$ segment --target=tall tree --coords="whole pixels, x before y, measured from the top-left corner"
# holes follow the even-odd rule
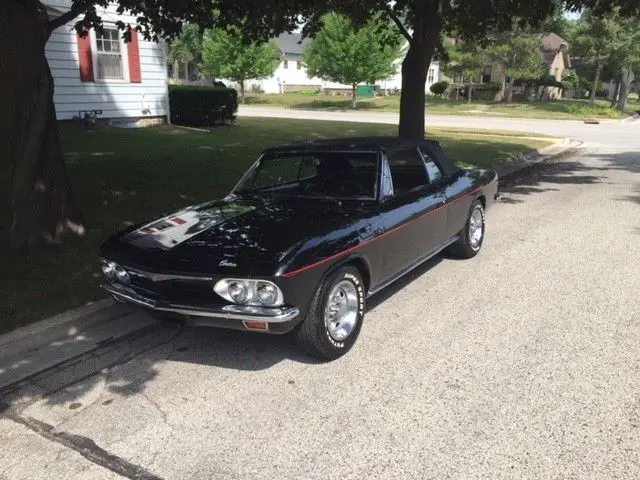
[[[182,63],[192,63],[198,65],[202,63],[202,42],[203,32],[196,24],[186,24],[181,34],[177,37],[171,40],[169,48],[168,57],[169,61],[176,61]]]
[[[392,20],[410,45],[402,63],[402,89],[399,132],[401,136],[424,137],[425,77],[434,53],[440,48],[443,31],[456,29],[465,37],[484,37],[487,31],[510,29],[514,17],[536,25],[553,13],[555,0],[494,0],[490,2],[434,0],[247,0],[174,0],[152,1],[128,0],[69,0],[69,11],[54,19],[49,18],[41,0],[0,0],[0,43],[12,46],[0,50],[0,127],[3,137],[0,148],[0,161],[4,170],[11,172],[12,184],[2,190],[10,190],[9,242],[15,247],[60,241],[68,233],[84,233],[84,224],[70,189],[59,138],[53,101],[53,83],[45,54],[45,43],[53,30],[75,20],[78,32],[102,25],[101,8],[114,3],[118,12],[129,11],[137,20],[137,26],[118,23],[127,39],[128,27],[138,30],[149,40],[178,36],[184,23],[193,23],[210,28],[222,28],[242,23],[245,27],[242,33],[249,39],[265,41],[280,33],[293,30],[303,21],[303,32],[309,35],[320,28],[322,15],[333,12],[346,14],[361,26],[374,14],[382,12]],[[566,0],[569,9],[595,8],[598,13],[621,5],[621,12],[628,15],[640,13],[638,0]]]
[[[322,27],[305,51],[303,58],[309,75],[344,84],[350,85],[352,89],[352,107],[356,109],[357,103],[356,87],[360,83],[387,79],[396,73],[396,61],[401,53],[401,35],[387,22],[383,21],[377,16],[369,20],[362,28],[356,29],[349,17],[337,14],[329,14],[323,18]]]
[[[218,28],[206,31],[203,38],[202,49],[202,67],[201,72],[204,76],[216,78],[224,78],[239,82],[242,102],[245,103],[245,82],[250,79],[259,79],[267,77],[273,74],[279,64],[281,53],[276,43],[272,41],[261,44],[257,42],[247,42],[240,27],[234,25],[226,28]]]
[[[587,64],[594,66],[595,70],[590,95],[590,104],[595,105],[595,100],[603,69],[616,51],[623,46],[622,36],[623,32],[620,22],[618,10],[617,9],[605,14],[596,15],[593,11],[587,11],[582,17],[576,28],[573,40],[572,51]]]
[[[506,103],[510,103],[512,99],[514,82],[518,80],[534,80],[539,78],[543,75],[548,72],[540,54],[540,50],[541,40],[539,35],[523,33],[515,31],[506,33],[499,34],[487,49],[488,56],[502,63],[505,69],[505,99]]]
[[[473,86],[480,74],[480,69],[485,65],[488,60],[487,55],[479,45],[473,42],[455,42],[447,41],[446,46],[448,61],[444,70],[453,78],[459,77],[463,83],[467,85],[467,102],[471,104],[473,93]]]

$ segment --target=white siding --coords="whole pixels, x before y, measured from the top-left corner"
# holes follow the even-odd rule
[[[252,80],[247,82],[247,88],[249,91],[252,85],[258,85],[263,89],[265,93],[282,93],[283,89],[283,85],[290,85],[328,88],[351,89],[350,85],[341,84],[333,82],[325,81],[316,77],[308,78],[304,64],[300,70],[296,66],[303,60],[301,55],[287,53],[285,56],[288,62],[288,68],[284,69],[284,61],[282,61],[272,76],[266,79],[258,80]],[[401,89],[401,75],[400,71],[401,59],[397,63],[397,73],[389,79],[375,82],[384,89]],[[431,75],[428,77],[434,81],[427,81],[425,88],[426,92],[430,92],[430,86],[435,83],[441,80],[441,73],[438,62],[433,62],[430,67]]]
[[[99,109],[103,111],[101,118],[146,117],[166,116],[168,112],[167,80],[164,44],[145,41],[140,34],[139,44],[141,75],[142,83],[119,83],[81,82],[80,77],[77,41],[73,21],[53,32],[46,46],[46,53],[54,80],[55,89],[54,98],[58,120],[70,119],[81,110],[90,110]],[[111,6],[106,9],[97,9],[106,23],[121,19],[126,23],[135,24],[135,17],[126,15],[120,16],[116,14],[115,7]],[[70,0],[48,0],[44,3],[61,10],[66,10],[70,4]]]

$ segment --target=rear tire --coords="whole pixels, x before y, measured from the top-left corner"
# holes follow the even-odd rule
[[[464,227],[459,234],[459,240],[449,248],[449,252],[456,257],[466,259],[471,258],[477,255],[481,248],[483,243],[485,232],[485,211],[481,200],[475,200],[472,204]]]
[[[296,342],[300,348],[310,356],[326,360],[334,360],[345,354],[352,348],[361,330],[364,314],[365,297],[364,286],[360,273],[355,267],[343,267],[327,277],[320,285],[313,298],[308,314],[295,333]]]

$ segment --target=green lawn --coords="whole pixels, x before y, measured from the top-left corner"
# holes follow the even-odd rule
[[[622,114],[616,110],[609,107],[609,102],[604,100],[598,100],[595,108],[590,107],[586,100],[576,100],[540,101],[506,104],[498,102],[475,101],[470,104],[463,101],[446,100],[431,96],[427,98],[427,112],[436,115],[471,115],[493,117],[511,117],[565,119],[583,119],[587,116],[596,116],[602,118],[623,118]],[[289,93],[284,95],[272,94],[251,94],[247,96],[246,104],[253,106],[265,106],[306,109],[351,110],[351,101],[349,97],[317,94],[301,94]],[[399,96],[394,96],[371,99],[364,99],[359,102],[358,110],[391,111],[396,113],[399,109]],[[640,109],[640,104],[630,104],[625,115],[631,115]]]
[[[6,331],[104,296],[96,286],[100,279],[96,256],[97,249],[105,238],[131,223],[187,205],[225,195],[263,148],[301,139],[330,137],[395,134],[396,126],[389,125],[250,118],[240,118],[235,127],[220,127],[207,134],[173,127],[161,127],[137,130],[108,128],[91,131],[69,124],[61,124],[63,144],[75,192],[88,222],[88,233],[83,240],[72,245],[48,248],[30,253],[0,252],[0,262],[3,274],[0,279],[0,331]],[[431,133],[443,142],[450,155],[465,165],[491,166],[508,160],[515,155],[550,143],[549,139],[538,137],[516,137],[501,133],[493,135],[434,129]],[[0,227],[8,223],[6,189],[0,189]]]

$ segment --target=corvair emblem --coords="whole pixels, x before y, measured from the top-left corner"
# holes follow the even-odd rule
[[[218,266],[225,267],[237,267],[237,264],[226,259],[223,259],[223,260],[219,262]]]

